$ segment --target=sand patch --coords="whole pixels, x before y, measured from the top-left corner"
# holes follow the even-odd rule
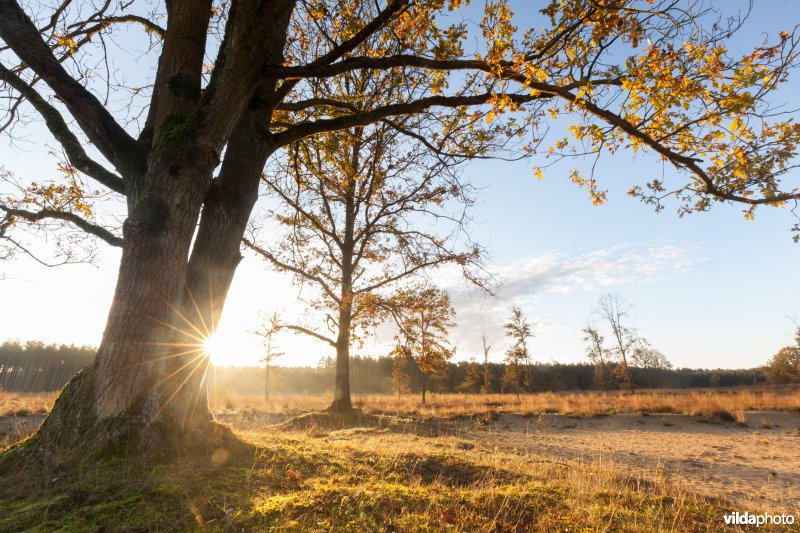
[[[786,412],[746,412],[746,427],[733,422],[710,421],[695,417],[668,414],[660,415],[619,414],[599,417],[574,417],[550,414],[528,417],[511,414],[501,414],[490,424],[463,421],[453,424],[454,432],[461,438],[474,439],[484,446],[496,447],[522,454],[608,466],[646,477],[667,478],[691,491],[712,496],[722,496],[741,502],[746,510],[749,502],[755,507],[800,513],[800,415]]]

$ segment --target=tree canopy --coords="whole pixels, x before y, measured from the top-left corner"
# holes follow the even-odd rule
[[[452,12],[465,9],[460,2],[394,0],[383,6],[369,2],[206,2],[186,6],[159,3],[107,2],[96,8],[68,1],[34,11],[4,1],[2,37],[5,42],[0,75],[5,90],[6,116],[2,129],[10,136],[23,133],[30,121],[42,120],[57,144],[58,170],[52,178],[34,182],[13,181],[17,194],[6,197],[0,206],[5,215],[0,233],[9,249],[26,250],[24,243],[12,237],[12,228],[34,229],[65,225],[120,247],[121,226],[98,214],[98,199],[125,193],[143,171],[161,133],[165,142],[178,122],[195,133],[195,144],[218,162],[241,115],[259,117],[249,131],[269,139],[270,151],[308,136],[437,108],[458,109],[423,137],[437,150],[454,151],[504,117],[503,131],[522,135],[518,150],[535,156],[570,157],[629,149],[649,151],[673,165],[675,175],[634,184],[629,192],[660,208],[668,196],[679,198],[681,213],[707,209],[716,201],[744,203],[749,218],[759,204],[783,205],[800,197],[794,175],[799,124],[771,97],[796,64],[797,38],[794,28],[778,28],[743,56],[729,52],[729,44],[746,21],[744,16],[726,17],[703,3],[649,2],[550,2],[536,17],[516,14],[506,2],[486,2],[481,19],[461,19]],[[331,89],[343,76],[356,71],[366,73],[392,72],[390,84],[403,87],[406,99],[394,92],[345,95]],[[145,50],[136,60],[145,74],[130,83],[118,79],[126,48]],[[274,33],[286,41],[281,52],[247,53],[247,43]],[[572,180],[588,189],[596,204],[606,200],[606,193],[597,177],[574,174]],[[548,123],[565,114],[571,124],[569,137],[550,139]],[[546,164],[537,162],[537,176]],[[371,106],[354,105],[368,99]]]

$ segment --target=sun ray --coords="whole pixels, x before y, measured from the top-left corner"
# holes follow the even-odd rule
[[[203,376],[201,380],[201,385],[197,388],[197,392],[195,398],[194,404],[192,410],[193,414],[196,411],[199,403],[200,397],[203,391],[204,386],[207,394],[208,386],[207,379],[208,375],[208,371],[210,366],[210,358],[206,358],[206,365],[203,371]]]
[[[153,318],[152,320],[161,325],[171,329],[187,336],[202,343],[206,336],[200,330],[193,326],[192,327],[198,334],[200,336],[196,336],[174,325],[164,321],[157,319]],[[180,318],[185,319],[182,315]]]
[[[212,389],[214,397],[213,398],[213,406],[216,406],[217,402],[217,390],[218,386],[217,377],[217,370],[215,365],[211,365],[213,376],[213,387]],[[213,409],[212,412],[213,414]]]
[[[165,402],[161,406],[159,410],[159,415],[169,404],[194,374],[203,362],[202,358],[188,374],[184,380],[177,386],[175,390]],[[185,368],[188,364],[180,368]]]
[[[192,349],[181,352],[163,356],[134,363],[125,366],[120,368],[134,368],[145,364],[149,364],[175,358],[182,357],[196,353],[204,354],[203,348],[201,346],[197,346]]]
[[[211,333],[203,318],[203,316],[191,291],[187,289],[187,294],[191,301],[194,309],[200,321],[200,324],[205,331],[207,336]],[[180,311],[177,311],[180,315]]]
[[[197,356],[189,360],[184,364],[175,370],[151,387],[150,392],[151,392],[179,373],[180,372],[194,362],[198,360],[202,361],[202,359],[208,357],[202,353]]]

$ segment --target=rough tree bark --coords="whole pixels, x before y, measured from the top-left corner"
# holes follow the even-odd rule
[[[262,168],[274,148],[264,130],[271,111],[262,94],[275,91],[276,80],[264,80],[245,107],[231,95],[205,114],[196,111],[201,104],[200,75],[211,2],[199,2],[188,8],[168,1],[169,25],[158,70],[155,92],[143,138],[152,134],[152,148],[139,174],[116,164],[123,175],[129,214],[123,225],[122,253],[117,284],[104,334],[94,363],[68,383],[41,428],[26,446],[30,449],[62,454],[78,448],[83,451],[124,443],[147,449],[205,441],[219,433],[206,401],[205,376],[208,360],[202,349],[203,340],[215,330],[240,256],[240,243],[257,194]],[[225,49],[231,79],[246,78],[247,59],[280,63],[293,1],[272,3],[272,16],[260,33],[258,57],[248,59],[248,44],[234,41]],[[18,6],[1,6],[12,10],[29,34],[36,30]],[[228,154],[216,180],[212,179],[223,145]],[[15,45],[5,26],[2,38]],[[127,154],[115,154],[111,161],[124,161]]]

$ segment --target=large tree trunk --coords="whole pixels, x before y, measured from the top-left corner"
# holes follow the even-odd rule
[[[205,37],[208,7],[198,4],[191,13],[202,15],[195,22],[170,12],[168,31],[177,35],[161,55],[158,80],[170,82],[157,87],[147,122],[154,136],[142,136],[145,144],[154,138],[145,169],[133,166],[125,178],[129,215],[123,226],[123,248],[117,284],[104,334],[94,363],[68,383],[39,431],[29,442],[29,448],[49,453],[90,450],[123,444],[145,449],[207,441],[209,436],[220,433],[208,408],[205,378],[209,361],[202,344],[216,329],[233,276],[240,259],[240,243],[257,195],[260,177],[267,157],[275,150],[268,132],[277,80],[264,80],[246,106],[221,100],[200,114],[197,109]],[[234,39],[226,51],[237,56],[225,68],[243,68],[243,76],[256,72],[248,62],[281,64],[293,2],[274,2],[274,13],[258,38],[258,51]],[[217,180],[211,180],[221,147],[226,146],[226,156]],[[230,120],[206,120],[209,114],[229,116]],[[236,93],[244,82],[218,94]],[[187,71],[194,90],[185,90]]]
[[[197,169],[197,154],[186,154],[180,163],[172,160],[151,170],[150,185],[141,188],[149,193],[140,200],[128,202],[131,215],[124,225],[124,245],[117,286],[104,336],[95,362],[68,384],[36,438],[46,447],[98,447],[129,436],[147,446],[161,446],[167,441],[205,441],[217,427],[208,406],[206,380],[208,357],[203,351],[203,341],[215,332],[234,273],[241,259],[240,243],[257,197],[259,181],[266,159],[275,150],[262,133],[269,114],[251,109],[241,118],[228,143],[226,159],[216,181],[211,179],[216,161],[207,161],[205,166]],[[158,197],[149,192],[163,182],[173,186]],[[262,86],[262,93],[274,90],[274,83]],[[189,250],[196,227],[198,232],[189,258]],[[201,205],[204,210],[197,229]]]
[[[210,182],[214,162],[191,150],[178,156],[174,152],[152,163],[140,186],[129,192],[129,216],[123,227],[124,243],[117,284],[106,328],[95,361],[66,386],[34,441],[51,450],[65,450],[79,446],[84,450],[132,438],[143,444],[158,444],[170,436],[207,432],[213,420],[206,406],[204,391],[198,385],[209,362],[202,348],[202,328],[183,312],[185,295],[187,258],[200,208]]]

